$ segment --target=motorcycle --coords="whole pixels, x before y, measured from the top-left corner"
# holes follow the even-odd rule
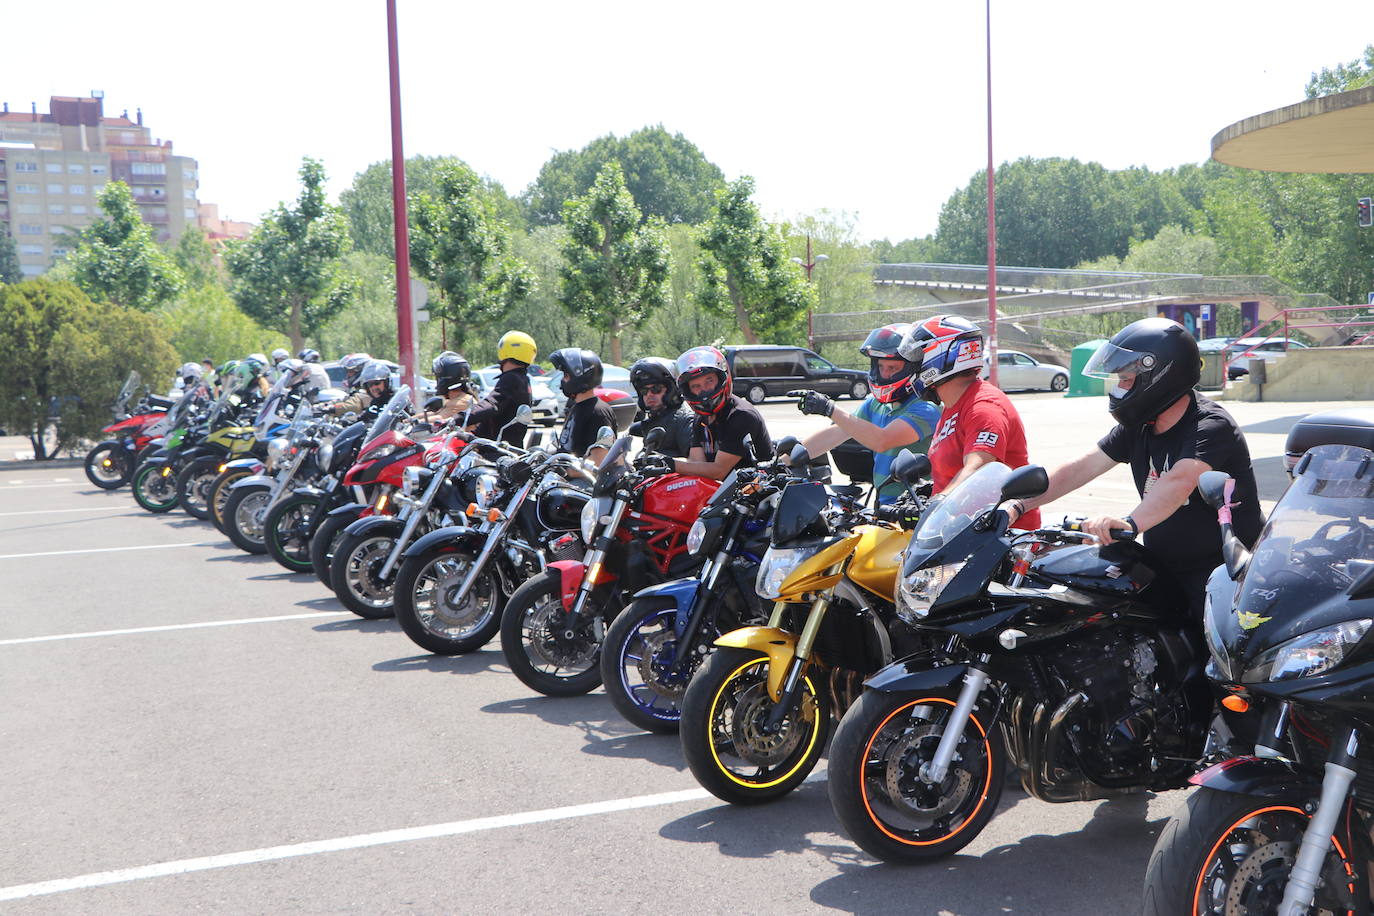
[[[141,385],[141,376],[132,370],[112,403],[112,423],[102,429],[102,433],[112,437],[99,442],[88,451],[84,461],[84,470],[91,483],[103,489],[116,489],[128,483],[138,463],[140,454],[162,430],[168,409],[173,401],[146,393],[134,404],[134,396]]]
[[[720,487],[717,481],[675,474],[647,477],[626,461],[631,437],[616,439],[609,426],[600,429],[596,447],[610,448],[598,468],[588,503],[583,507],[579,526],[588,550],[582,560],[557,560],[518,588],[507,601],[500,623],[501,646],[512,672],[530,688],[549,696],[571,696],[587,693],[601,684],[599,654],[606,627],[621,612],[626,596],[648,585],[685,575],[700,565],[701,559],[686,552],[686,535],[708,499]]]
[[[892,597],[911,518],[920,506],[902,503],[870,511],[844,492],[834,493],[820,480],[800,480],[784,486],[775,511],[770,539],[755,582],[758,594],[774,604],[766,625],[733,630],[715,641],[716,650],[691,679],[682,700],[679,732],[686,761],[700,784],[721,799],[738,805],[770,801],[792,791],[811,773],[824,749],[832,721],[858,693],[860,680],[896,657],[924,646],[926,641],[896,616]],[[789,461],[794,469],[806,468],[809,458],[804,447],[796,446]]]
[[[914,862],[951,855],[976,838],[996,811],[1008,763],[1019,768],[1026,793],[1048,803],[1088,800],[1181,787],[1204,748],[1213,720],[1210,692],[1202,673],[1203,643],[1182,591],[1126,529],[1111,532],[1118,542],[1100,546],[1075,520],[1026,532],[1010,530],[1004,501],[1039,496],[1049,484],[1044,468],[1028,466],[1013,470],[997,462],[986,464],[925,513],[907,549],[896,593],[899,613],[907,623],[931,637],[931,648],[910,654],[873,675],[836,730],[830,754],[829,794],[844,831],[866,851],[884,860]],[[930,466],[924,457],[893,464],[894,477],[907,480],[911,465]]]
[[[1211,657],[1207,668],[1225,707],[1244,723],[1215,763],[1189,780],[1199,787],[1160,834],[1146,871],[1144,914],[1277,913],[1370,913],[1369,872],[1374,828],[1371,683],[1374,678],[1369,632],[1374,620],[1374,472],[1374,411],[1346,410],[1343,430],[1307,418],[1289,432],[1290,454],[1297,458],[1293,481],[1270,515],[1252,553],[1237,541],[1229,527],[1230,478],[1220,472],[1204,473],[1199,488],[1222,518],[1224,564],[1209,579],[1203,626]],[[1330,442],[1305,448],[1315,438]],[[1295,451],[1294,439],[1309,440]]]
[[[264,521],[264,541],[269,555],[285,568],[293,572],[311,572],[310,546],[312,538],[330,511],[351,501],[349,489],[341,485],[342,471],[351,466],[369,426],[365,422],[356,421],[341,430],[335,425],[319,423],[306,431],[306,439],[299,444],[301,448],[312,450],[308,460],[315,466],[312,479],[303,485],[293,487],[291,495],[280,500],[268,511]]]
[[[179,398],[169,409],[166,420],[167,435],[156,437],[150,444],[155,446],[137,466],[130,479],[131,494],[139,506],[149,512],[160,513],[171,511],[179,502],[175,473],[179,468],[182,452],[190,448],[200,437],[200,433],[193,430],[192,424],[197,422],[208,404],[202,390]]]
[[[324,436],[323,427],[333,432],[332,425],[317,426],[309,404],[275,405],[270,397],[259,412],[254,428],[256,437],[265,443],[265,455],[261,472],[238,477],[228,484],[228,493],[221,511],[225,533],[238,548],[250,554],[267,553],[265,519],[271,509],[293,490],[293,484],[302,473],[308,476],[317,470],[313,458],[313,447],[305,447],[312,434]],[[278,408],[291,411],[291,421],[283,428]]]
[[[582,509],[589,499],[590,477],[576,456],[534,449],[523,458],[496,442],[474,439],[462,461],[466,462],[483,452],[498,459],[495,466],[473,464],[462,471],[456,485],[468,503],[467,515],[480,520],[477,527],[452,526],[434,530],[407,547],[395,579],[395,614],[404,631],[416,644],[432,652],[449,655],[474,651],[489,642],[499,628],[504,607],[520,583],[542,573],[549,561],[580,559],[585,551],[579,532]]]
[[[252,454],[257,446],[257,430],[240,418],[251,410],[231,391],[221,395],[212,406],[203,425],[203,436],[195,447],[180,455],[181,467],[176,473],[176,488],[180,507],[195,518],[209,520],[211,512],[212,487],[227,463]]]

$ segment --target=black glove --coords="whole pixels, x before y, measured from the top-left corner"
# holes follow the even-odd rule
[[[647,478],[660,476],[675,472],[675,463],[672,457],[659,454],[652,454],[644,457],[640,463],[639,468],[642,475]]]
[[[798,410],[805,415],[818,415],[828,418],[832,416],[834,408],[832,400],[824,394],[814,391],[804,391],[798,405]]]

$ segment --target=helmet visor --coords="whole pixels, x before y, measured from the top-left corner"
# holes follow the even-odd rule
[[[1107,380],[1118,378],[1124,381],[1132,380],[1138,375],[1156,368],[1156,358],[1153,353],[1125,349],[1109,343],[1104,343],[1090,359],[1082,371],[1085,376]]]

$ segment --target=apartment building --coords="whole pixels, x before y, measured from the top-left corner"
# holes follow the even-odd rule
[[[96,198],[108,180],[127,182],[144,218],[161,241],[174,241],[198,221],[198,165],[195,159],[174,154],[171,141],[156,139],[144,124],[141,109],[132,121],[126,112],[117,117],[104,116],[102,92],[85,98],[53,96],[47,112],[11,112],[7,102],[0,113],[0,232],[7,232],[15,241],[24,275],[40,275],[71,250],[75,235],[101,215]]]

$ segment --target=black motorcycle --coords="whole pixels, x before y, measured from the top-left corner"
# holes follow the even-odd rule
[[[953,854],[977,836],[995,812],[1009,762],[1022,770],[1022,785],[1031,796],[1050,802],[1090,800],[1126,793],[1183,786],[1205,744],[1212,707],[1202,664],[1206,649],[1178,588],[1145,549],[1128,540],[1100,547],[1072,523],[1028,532],[1010,531],[1003,501],[1040,495],[1048,485],[1044,469],[991,463],[927,509],[908,547],[897,588],[897,611],[910,625],[938,637],[937,648],[901,659],[871,677],[836,731],[830,755],[829,792],[843,829],[865,850],[884,860],[919,861]],[[894,462],[894,476],[907,481],[929,465],[922,456]]]
[[[1364,445],[1319,444],[1300,457],[1292,484],[1271,514],[1251,554],[1223,527],[1225,566],[1215,570],[1208,584],[1204,626],[1211,659],[1207,669],[1222,694],[1222,704],[1242,721],[1234,751],[1192,779],[1200,787],[1160,835],[1147,871],[1143,912],[1148,914],[1311,913],[1370,913],[1369,880],[1374,803],[1374,559],[1374,450],[1374,413],[1364,411],[1363,425],[1340,430],[1337,438]],[[1229,499],[1229,477],[1208,471],[1199,484],[1208,503],[1223,510]]]

